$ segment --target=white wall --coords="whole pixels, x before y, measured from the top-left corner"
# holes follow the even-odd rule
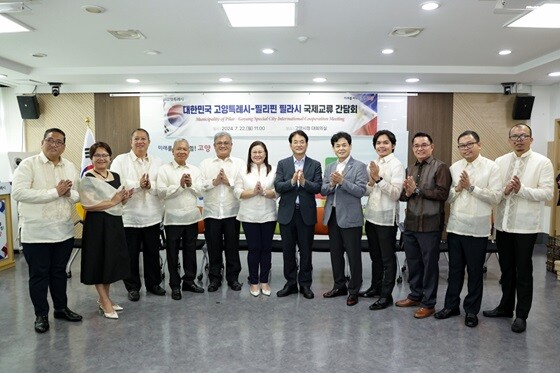
[[[554,127],[555,119],[560,118],[560,84],[549,86],[533,86],[531,94],[535,96],[535,100],[531,117],[530,124],[533,131],[533,139],[532,149],[535,151],[544,155],[548,155],[548,142],[554,142]],[[552,210],[549,206],[545,206],[545,210],[542,216],[541,226],[544,233],[550,232],[550,222]]]

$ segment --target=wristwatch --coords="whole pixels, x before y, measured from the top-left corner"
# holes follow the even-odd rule
[[[415,196],[416,195],[420,195],[421,193],[421,191],[419,187],[416,187],[414,191]]]
[[[374,182],[377,184],[384,179],[381,177],[376,181]]]
[[[468,192],[471,193],[474,191],[474,185],[472,185],[468,188]]]

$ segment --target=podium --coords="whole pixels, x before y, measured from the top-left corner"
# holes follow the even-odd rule
[[[10,193],[11,189],[9,183],[0,183],[0,258],[0,270],[2,270],[15,266],[15,260],[13,247],[12,226],[12,217]]]

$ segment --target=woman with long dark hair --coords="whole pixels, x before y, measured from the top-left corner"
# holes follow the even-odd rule
[[[270,292],[269,277],[271,265],[271,255],[272,241],[277,218],[276,195],[273,185],[276,169],[268,163],[268,151],[266,145],[260,141],[255,141],[249,146],[246,172],[241,172],[235,182],[234,194],[240,199],[240,206],[237,218],[242,223],[248,246],[248,258],[250,292],[254,297],[258,296],[261,290],[264,295],[269,296]]]

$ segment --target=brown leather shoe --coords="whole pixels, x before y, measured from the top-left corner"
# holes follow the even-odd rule
[[[400,300],[395,303],[396,306],[399,307],[412,307],[417,306],[421,303],[419,301],[415,301],[408,298],[405,299],[401,300]]]
[[[430,308],[421,307],[415,312],[414,317],[418,319],[426,318],[431,316],[435,313],[435,309],[434,307]]]

